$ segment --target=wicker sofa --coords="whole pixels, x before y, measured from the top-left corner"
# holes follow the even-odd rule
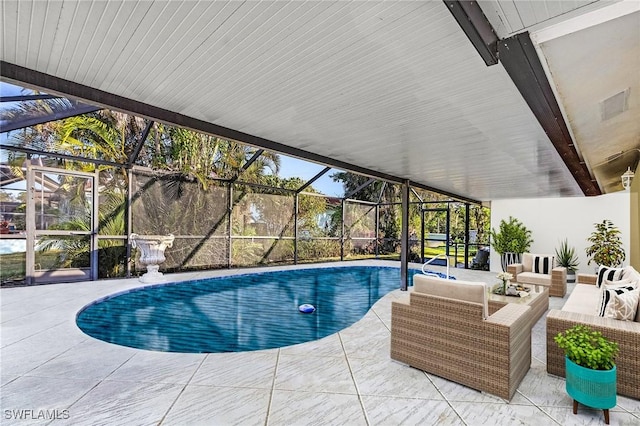
[[[522,253],[522,263],[511,264],[507,266],[507,271],[513,275],[515,281],[521,284],[536,286],[543,286],[549,288],[549,296],[560,297],[565,297],[567,286],[567,272],[565,267],[554,266],[554,255],[542,254]],[[539,259],[539,263],[535,262]]]
[[[547,315],[546,323],[547,329],[547,370],[549,374],[565,377],[565,365],[564,354],[553,340],[555,335],[577,324],[583,324],[601,332],[606,337],[618,343],[620,351],[616,360],[617,368],[617,388],[618,394],[633,398],[640,399],[640,305],[634,321],[622,321],[617,319],[597,316],[597,308],[601,290],[596,287],[597,276],[592,274],[577,274],[577,284],[561,310],[551,310]]]
[[[419,369],[478,390],[510,400],[530,367],[531,361],[531,329],[529,325],[529,306],[509,303],[492,315],[488,316],[487,297],[487,288],[484,283],[450,280],[424,275],[414,275],[414,288],[408,295],[408,300],[392,302],[391,345],[391,358]]]

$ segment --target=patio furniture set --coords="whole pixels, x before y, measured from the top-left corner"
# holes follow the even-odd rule
[[[510,400],[531,366],[531,329],[549,308],[549,296],[563,297],[566,292],[566,269],[555,268],[548,261],[546,270],[536,269],[539,254],[523,257],[523,264],[508,265],[517,281],[531,286],[530,294],[523,297],[513,297],[493,294],[485,283],[446,279],[425,275],[414,275],[414,285],[406,300],[392,302],[391,347],[391,358],[419,369],[478,390]],[[616,361],[618,372],[617,393],[640,400],[640,305],[636,310],[635,317],[624,320],[599,316],[595,310],[603,290],[597,284],[597,275],[578,274],[578,282],[561,310],[550,310],[547,315],[547,372],[560,377],[565,377],[565,356],[553,339],[555,335],[577,324],[585,324],[602,333],[606,337],[618,343],[620,351]],[[640,274],[629,266],[615,278],[640,285]]]

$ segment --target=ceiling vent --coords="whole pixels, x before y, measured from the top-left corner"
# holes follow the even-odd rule
[[[601,111],[602,121],[605,121],[616,116],[620,114],[628,109],[628,99],[630,87],[623,91],[616,94],[600,102],[600,107]]]

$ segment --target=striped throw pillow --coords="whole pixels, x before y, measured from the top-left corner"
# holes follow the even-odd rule
[[[618,287],[609,289],[605,288],[601,291],[601,298],[598,307],[597,315],[601,317],[608,317],[615,318],[615,314],[613,311],[613,303],[610,302],[614,299],[614,297],[622,295],[624,293],[631,292],[635,290],[635,288],[631,286],[624,287]]]
[[[612,268],[604,266],[600,266],[598,270],[597,276],[596,287],[600,288],[605,280],[613,281],[617,281],[621,279],[622,273],[625,270],[622,268]]]
[[[554,257],[544,256],[535,256],[533,264],[533,272],[543,274],[550,274],[550,272],[553,267]]]

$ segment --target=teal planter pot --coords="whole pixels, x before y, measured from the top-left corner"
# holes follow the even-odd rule
[[[606,410],[615,407],[617,394],[616,381],[616,367],[610,370],[594,370],[580,366],[571,361],[568,357],[565,357],[566,375],[566,391],[574,400],[586,406],[594,408]]]

